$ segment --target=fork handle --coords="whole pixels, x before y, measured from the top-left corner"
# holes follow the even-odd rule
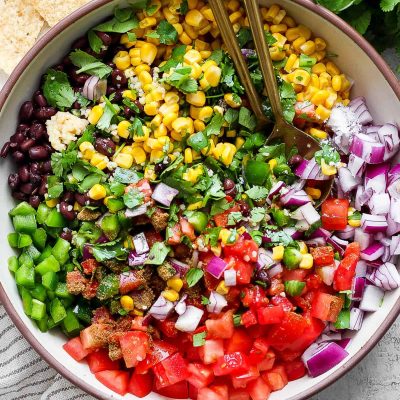
[[[278,87],[273,64],[265,37],[265,33],[258,1],[256,0],[244,0],[244,3],[250,27],[251,28],[260,66],[267,92],[275,118],[277,123],[283,120],[283,114]]]
[[[236,35],[222,0],[209,0],[209,4],[212,10],[223,40],[234,63],[242,84],[244,87],[252,109],[260,123],[261,121],[265,123],[268,121],[262,109],[261,100],[253,84],[247,65],[237,41]]]

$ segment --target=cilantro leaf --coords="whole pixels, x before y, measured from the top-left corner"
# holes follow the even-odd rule
[[[116,181],[121,183],[128,184],[135,183],[142,179],[143,175],[134,169],[126,169],[118,167],[117,167],[114,172],[114,173],[113,177],[115,182]]]
[[[338,152],[329,144],[323,144],[321,150],[317,151],[315,154],[315,159],[318,164],[321,165],[323,159],[327,165],[337,164],[336,163],[340,162],[340,156]]]
[[[265,187],[257,186],[253,186],[253,187],[249,189],[246,191],[245,192],[249,197],[250,199],[255,200],[259,200],[267,197],[268,193],[268,191]]]
[[[255,224],[257,224],[262,221],[265,217],[266,211],[264,208],[260,207],[256,207],[251,210],[250,217],[251,221]]]
[[[128,129],[131,134],[137,137],[143,137],[144,135],[143,125],[141,120],[140,119],[136,117],[133,121],[131,125]]]
[[[235,225],[243,219],[243,216],[241,212],[232,212],[228,214],[228,225]]]
[[[199,152],[203,149],[209,146],[209,142],[204,132],[198,132],[198,133],[191,135],[187,141],[187,144],[191,147],[196,151]]]
[[[233,203],[230,203],[224,198],[221,199],[213,202],[211,207],[210,214],[212,216],[222,213],[232,207]]]
[[[219,238],[220,231],[222,230],[222,227],[214,227],[212,228],[207,228],[205,232],[204,237],[205,245],[211,244],[209,245],[212,247],[217,246]]]
[[[93,255],[97,261],[101,262],[108,260],[115,259],[122,260],[127,258],[128,250],[123,247],[120,242],[114,241],[105,243],[101,244],[97,244],[92,247],[93,251]]]
[[[187,15],[185,14],[189,11],[188,0],[181,0],[181,3],[179,9],[179,13],[182,15]]]
[[[249,28],[244,27],[240,29],[236,35],[238,43],[240,48],[244,48],[244,47],[248,42],[252,41],[252,36],[251,32]]]
[[[208,298],[202,295],[201,305],[202,303],[202,305],[206,305],[210,304],[210,302]]]
[[[400,0],[381,0],[380,4],[382,11],[387,12],[393,11],[396,6],[400,3]]]
[[[186,94],[191,93],[195,93],[198,89],[198,84],[196,80],[190,76],[191,71],[191,67],[180,67],[171,72],[173,73],[162,80],[167,83],[172,86],[173,86],[182,92]]]
[[[144,203],[144,196],[142,192],[135,188],[131,188],[128,192],[123,195],[123,200],[125,205],[129,208],[134,208]]]
[[[128,19],[124,21],[120,21],[116,16],[110,20],[100,24],[96,26],[93,30],[103,32],[121,33],[125,33],[133,29],[138,28],[139,24],[137,18],[133,13]]]
[[[78,158],[78,152],[75,150],[71,151],[64,151],[51,154],[51,163],[54,174],[58,177],[62,177],[64,173],[68,171],[74,165]]]
[[[155,32],[152,32],[151,37],[149,33],[147,36],[150,37],[159,39],[160,43],[163,44],[171,45],[176,43],[178,39],[178,33],[174,26],[167,21],[166,20],[162,20],[159,24]]]
[[[78,74],[85,72],[91,75],[95,75],[102,79],[108,76],[112,72],[112,68],[100,61],[95,57],[79,49],[78,49],[71,53],[70,53],[69,57],[72,63],[76,66],[80,68],[77,72]]]
[[[239,111],[239,124],[246,128],[250,131],[252,131],[256,128],[257,124],[257,121],[255,116],[249,109],[245,107],[241,107]]]
[[[186,275],[186,280],[189,288],[195,286],[200,280],[203,277],[204,273],[201,268],[190,268]]]
[[[119,107],[115,104],[112,104],[108,99],[104,97],[105,101],[106,105],[105,103],[104,111],[101,117],[97,123],[97,128],[101,130],[105,130],[110,127],[112,118],[116,115],[117,115],[119,111]]]
[[[276,40],[275,38],[270,32],[266,31],[265,32],[265,39],[268,45],[271,46],[277,42],[277,38]]]
[[[98,54],[101,50],[103,46],[103,43],[99,36],[92,30],[89,30],[88,33],[88,38],[89,44],[91,48],[94,52]]]
[[[222,61],[224,54],[222,50],[220,49],[215,49],[211,54],[211,56],[206,60],[211,60],[216,62],[219,65]]]
[[[70,84],[66,73],[52,69],[49,69],[46,74],[45,79],[43,86],[43,93],[47,101],[51,106],[60,108],[62,109],[71,107],[75,101],[76,97]]]
[[[207,332],[205,331],[193,335],[193,347],[199,347],[204,346],[206,339]]]
[[[170,250],[170,247],[168,246],[163,242],[157,242],[155,243],[154,243],[150,250],[149,256],[147,260],[146,259],[145,264],[160,265],[164,262]]]
[[[135,113],[140,114],[140,110],[136,104],[130,99],[128,98],[124,98],[123,100],[123,104],[135,112]]]
[[[161,67],[160,68],[160,72],[166,72],[173,68],[177,67],[179,64],[183,62],[183,58],[186,52],[186,45],[179,45],[174,48],[171,55],[170,59]]]
[[[325,7],[330,9],[332,12],[336,13],[340,12],[349,7],[356,2],[354,1],[356,0],[333,0],[335,1],[329,0],[317,0],[317,3]]]
[[[216,113],[212,118],[211,120],[204,131],[204,132],[207,136],[218,135],[219,135],[224,122],[224,118],[222,114]]]
[[[286,247],[294,243],[294,241],[290,235],[283,231],[271,232],[273,231],[266,231],[266,236],[270,238],[272,243],[275,245],[278,244],[282,245]]]
[[[239,111],[231,108],[230,108],[225,112],[224,117],[225,121],[230,125],[231,125],[238,120],[239,116]]]
[[[280,96],[282,105],[283,113],[285,120],[290,123],[292,122],[295,115],[294,105],[296,102],[296,94],[292,85],[289,83],[282,80],[280,83],[279,88]]]

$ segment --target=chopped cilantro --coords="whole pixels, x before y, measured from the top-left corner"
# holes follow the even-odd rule
[[[264,208],[260,207],[256,207],[251,210],[250,218],[251,220],[254,224],[257,224],[262,221],[265,217],[266,211]]]
[[[93,30],[89,30],[88,33],[88,38],[89,44],[91,48],[94,52],[98,54],[101,50],[103,46],[103,42],[100,38]]]
[[[207,136],[218,135],[219,135],[224,122],[224,118],[222,114],[216,113],[206,127],[207,128],[203,131]]]
[[[241,314],[234,314],[233,316],[233,320],[234,324],[236,327],[241,326]]]
[[[137,117],[136,116],[132,123],[128,129],[131,134],[137,137],[143,137],[144,135],[143,124],[141,120]]]
[[[192,68],[190,67],[178,67],[172,72],[173,73],[165,78],[164,77],[164,81],[172,86],[173,86],[182,92],[186,94],[191,93],[195,93],[198,89],[198,84],[196,80],[190,76]]]
[[[255,200],[259,200],[267,197],[268,193],[268,191],[265,187],[257,186],[253,186],[253,187],[249,189],[245,192],[249,197],[250,199]]]
[[[123,100],[123,104],[132,110],[136,113],[138,114],[140,113],[140,109],[138,107],[132,100],[128,98],[124,98]]]
[[[159,39],[160,43],[162,44],[171,45],[176,43],[178,39],[178,33],[174,26],[167,21],[166,20],[162,20],[159,24],[156,30],[146,35],[149,37]]]
[[[340,162],[340,156],[338,152],[329,144],[323,144],[321,150],[317,151],[315,154],[315,161],[320,165],[321,165],[323,159],[327,165],[337,164],[336,163]]]
[[[64,186],[62,182],[61,183],[58,177],[53,175],[54,176],[49,176],[47,179],[47,184],[48,188],[47,192],[48,198],[53,199],[55,199],[59,197],[62,193],[64,189]]]
[[[110,20],[100,24],[93,28],[96,31],[104,32],[121,33],[125,33],[133,29],[138,28],[139,24],[137,19],[135,15],[133,14],[133,10],[129,9],[122,9],[121,11],[115,11],[115,17]],[[120,19],[123,14],[124,16],[123,21]],[[123,10],[128,10],[124,12]],[[127,19],[127,14],[129,16]]]
[[[193,335],[193,347],[199,347],[204,346],[206,338],[207,332],[205,331]]]
[[[244,48],[244,47],[248,42],[252,41],[252,35],[250,29],[245,27],[242,27],[238,32],[236,35],[238,43],[240,48]]]
[[[182,15],[187,15],[185,14],[189,11],[188,0],[181,0],[181,3],[179,9],[179,13]]]
[[[224,54],[222,50],[220,49],[216,49],[218,50],[214,50],[211,55],[207,60],[211,60],[217,62],[215,63],[220,64],[222,61]]]
[[[75,150],[71,151],[64,151],[51,154],[51,163],[54,174],[58,177],[62,177],[65,172],[66,172],[74,165],[78,158],[78,152]]]
[[[241,212],[232,212],[228,214],[228,225],[235,225],[243,219],[243,216]]]
[[[277,38],[276,40],[275,38],[270,32],[266,31],[265,32],[265,39],[268,45],[271,46],[277,42]]]
[[[205,244],[208,245],[209,243],[211,247],[213,247],[217,246],[220,232],[222,228],[223,227],[216,227],[212,228],[207,228],[204,235]]]
[[[186,45],[178,45],[180,46],[176,46],[173,50],[170,58],[164,65],[160,67],[160,72],[166,72],[173,68],[177,67],[179,64],[183,62],[183,58],[186,52]]]
[[[95,57],[79,49],[78,49],[71,53],[70,53],[69,57],[72,63],[76,66],[80,68],[77,72],[78,74],[83,72],[87,73],[91,75],[95,75],[102,79],[108,76],[112,72],[112,68],[100,61]]]
[[[290,123],[292,122],[295,115],[294,105],[296,102],[296,94],[292,85],[289,83],[282,80],[280,83],[279,88],[280,95],[284,118]]]
[[[90,100],[86,98],[80,93],[76,93],[76,100],[82,108],[86,108],[91,102]]]
[[[239,116],[239,111],[231,108],[230,108],[225,112],[224,117],[225,121],[230,125],[231,125],[238,120]]]
[[[239,113],[239,124],[246,128],[250,131],[252,131],[256,128],[257,124],[257,121],[255,116],[249,109],[245,107],[241,107]]]
[[[198,132],[192,135],[191,135],[187,141],[187,144],[191,147],[196,151],[199,152],[203,149],[209,146],[209,142],[204,132]]]
[[[210,304],[210,302],[208,298],[202,295],[201,299],[201,303],[202,305],[206,305]]]
[[[163,242],[155,242],[151,248],[150,250],[148,259],[145,262],[145,264],[157,265],[161,265],[165,260],[170,250],[170,247],[168,246]]]
[[[222,213],[232,207],[233,203],[230,203],[224,198],[221,199],[213,202],[211,207],[210,214],[212,216]]]
[[[261,231],[256,230],[252,230],[250,233],[250,234],[252,238],[257,244],[259,246],[261,246],[262,242],[263,234]]]
[[[123,200],[125,205],[129,208],[134,208],[144,203],[144,196],[142,192],[135,188],[131,188],[128,192],[123,195]]]
[[[295,242],[294,241],[290,235],[283,231],[279,231],[275,232],[267,231],[266,234],[271,240],[271,241],[274,245],[279,244],[280,244],[286,247],[293,244]]]
[[[101,117],[97,123],[97,128],[101,130],[105,130],[109,128],[111,124],[111,121],[115,115],[117,115],[119,111],[119,106],[115,104],[113,104],[105,97],[104,96],[105,101],[106,105],[105,103],[104,111]]]
[[[46,74],[44,83],[43,88],[43,93],[49,105],[62,109],[71,107],[76,100],[76,96],[69,82],[67,74],[61,71],[58,71],[53,69],[49,69]]]
[[[133,32],[128,31],[126,34],[127,34],[128,41],[131,42],[135,42],[137,39],[137,37],[135,33]]]
[[[118,167],[117,167],[114,172],[114,173],[113,177],[115,182],[116,181],[121,183],[128,184],[135,183],[142,179],[143,175],[134,169],[126,169]]]
[[[201,268],[190,268],[186,275],[186,280],[189,288],[195,286],[200,280],[203,277],[204,273]]]

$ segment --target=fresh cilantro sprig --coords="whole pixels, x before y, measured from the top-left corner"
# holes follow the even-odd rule
[[[108,76],[112,72],[112,68],[100,61],[95,57],[79,49],[78,49],[71,53],[70,52],[69,58],[74,65],[80,68],[77,72],[79,74],[84,72],[91,75],[95,75],[102,79]]]
[[[46,99],[49,105],[62,109],[71,107],[77,98],[77,96],[74,92],[69,82],[67,74],[61,71],[58,71],[53,69],[49,69],[46,74],[43,86],[43,92]]]
[[[162,80],[172,86],[173,86],[185,94],[197,92],[198,88],[198,84],[196,80],[190,76],[192,69],[191,67],[177,67],[171,74]]]
[[[159,39],[160,43],[162,44],[171,45],[176,43],[178,39],[178,33],[174,26],[167,21],[166,20],[162,20],[157,27],[156,30],[147,34],[147,37]]]
[[[323,159],[326,165],[334,165],[340,162],[340,154],[329,144],[323,144],[321,150],[317,151],[315,154],[315,159],[318,164],[321,165],[322,161]]]

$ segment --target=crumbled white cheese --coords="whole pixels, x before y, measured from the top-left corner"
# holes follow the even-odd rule
[[[85,119],[79,118],[68,112],[57,112],[51,119],[46,121],[47,132],[49,136],[49,140],[51,145],[55,150],[60,151],[65,150],[70,143],[77,140],[78,136],[80,136],[85,129],[89,122]]]

